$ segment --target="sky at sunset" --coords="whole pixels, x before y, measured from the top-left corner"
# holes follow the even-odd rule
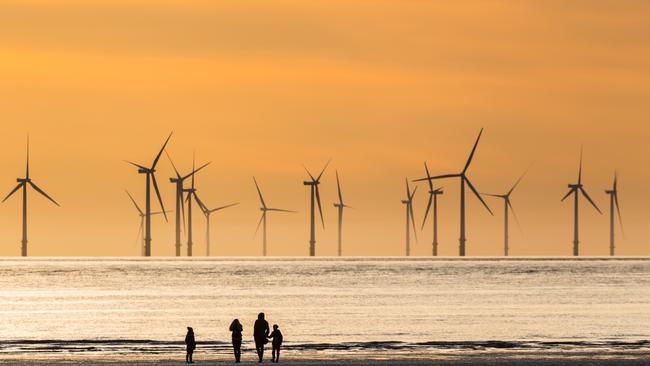
[[[584,146],[584,186],[605,214],[601,216],[582,200],[582,255],[608,255],[608,198],[604,192],[618,170],[625,237],[618,236],[618,255],[650,255],[650,156],[650,1],[426,1],[422,0],[332,1],[12,1],[0,3],[0,195],[8,193],[24,173],[25,137],[30,133],[33,180],[62,204],[60,208],[29,191],[29,255],[139,255],[136,237],[140,220],[123,189],[128,189],[144,205],[144,177],[122,160],[148,165],[170,131],[174,131],[167,150],[183,173],[191,168],[193,150],[199,162],[213,162],[196,176],[199,196],[212,208],[237,201],[240,205],[212,215],[212,252],[216,255],[260,255],[262,237],[253,235],[261,212],[252,177],[256,176],[269,206],[299,211],[269,215],[269,255],[307,255],[309,235],[307,178],[302,163],[316,174],[329,158],[333,159],[320,185],[326,226],[317,231],[317,255],[336,255],[335,169],[340,175],[348,210],[344,224],[344,255],[402,255],[404,251],[404,179],[422,178],[426,160],[433,175],[460,172],[481,126],[486,128],[468,176],[481,192],[504,193],[527,168],[529,172],[511,198],[522,227],[511,226],[511,255],[571,255],[572,203],[559,202],[577,176],[580,145]],[[502,255],[503,202],[485,198],[495,213],[493,218],[473,196],[468,196],[468,255]],[[440,202],[440,255],[458,254],[459,181],[446,179]],[[0,206],[0,255],[20,255],[20,197],[16,194]],[[426,202],[425,184],[419,183],[414,204],[419,242],[412,244],[412,255],[431,254],[431,222],[420,231]],[[153,218],[153,255],[174,255],[173,213],[166,224],[162,217]],[[163,156],[157,174],[166,208],[175,208],[170,162]],[[205,254],[205,220],[195,216],[195,255]]]

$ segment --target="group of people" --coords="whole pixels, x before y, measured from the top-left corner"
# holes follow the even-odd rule
[[[283,336],[277,324],[273,324],[273,331],[271,332],[268,322],[265,319],[265,313],[258,313],[258,319],[254,322],[253,335],[256,351],[259,359],[258,363],[262,363],[265,346],[271,338],[272,348],[272,362],[276,363],[279,362],[280,350],[283,340]],[[229,328],[232,333],[232,343],[236,363],[240,363],[243,327],[238,319],[234,319]],[[196,346],[196,341],[192,327],[188,327],[185,343],[187,347],[186,363],[193,363],[192,357]]]

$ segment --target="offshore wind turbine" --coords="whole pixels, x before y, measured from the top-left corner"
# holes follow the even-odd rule
[[[202,211],[206,219],[206,256],[211,256],[210,233],[210,218],[212,213],[234,206],[239,204],[238,203],[234,203],[216,208],[210,209],[203,203],[196,194],[194,194],[198,204]]]
[[[410,238],[411,226],[412,224],[413,233],[417,242],[417,235],[415,230],[415,226],[413,208],[412,204],[414,196],[417,190],[417,185],[412,193],[409,186],[408,179],[406,177],[406,191],[407,199],[400,201],[405,205],[406,215],[406,240],[405,255],[410,257]]]
[[[601,215],[602,212],[583,188],[582,179],[582,169],[583,153],[581,147],[580,157],[580,161],[578,177],[578,182],[575,184],[568,184],[569,192],[563,197],[561,201],[563,201],[573,194],[574,196],[574,226],[573,255],[578,257],[579,253],[579,198],[581,193]]]
[[[320,180],[324,172],[328,166],[331,160],[328,161],[323,169],[316,179],[305,166],[304,167],[308,174],[311,180],[302,182],[304,185],[310,187],[310,239],[309,256],[315,256],[315,245],[316,241],[315,236],[315,207],[317,203],[323,228],[325,227],[324,222],[320,198],[319,188]]]
[[[21,252],[21,256],[27,256],[27,242],[28,244],[27,235],[27,190],[28,184],[36,191],[55,204],[55,205],[60,206],[56,201],[34,183],[30,177],[29,154],[29,136],[27,142],[26,165],[26,170],[25,177],[16,179],[18,183],[14,189],[1,201],[4,202],[17,191],[22,188],[22,229]]]
[[[444,194],[443,188],[438,188],[434,189],[430,174],[426,162],[424,164],[428,182],[429,188],[429,199],[425,213],[421,230],[423,229],[427,219],[429,213],[432,209],[433,236],[432,249],[432,255],[437,257],[438,253],[438,216],[437,212],[438,204],[438,196]]]
[[[176,192],[175,198],[176,204],[175,227],[175,256],[181,256],[181,212],[183,217],[182,222],[185,228],[185,211],[183,202],[184,182],[187,178],[192,177],[199,171],[211,163],[209,162],[196,169],[194,169],[188,174],[182,176],[177,169],[168,153],[165,151],[166,154],[174,170],[176,177],[169,178],[171,183],[175,184]]]
[[[263,256],[267,256],[267,212],[287,212],[294,213],[297,211],[285,210],[287,209],[270,208],[266,205],[260,188],[254,176],[253,178],[259,197],[261,206],[259,211],[263,211],[261,217],[256,229],[255,234],[259,231],[260,226],[262,226],[263,234],[263,245],[262,250]]]
[[[610,196],[610,256],[614,256],[615,254],[615,208],[617,214],[622,233],[623,231],[623,225],[621,213],[618,198],[617,175],[615,172],[612,188],[608,190],[604,192]]]
[[[151,167],[146,167],[126,160],[126,162],[137,167],[139,174],[146,174],[145,199],[145,256],[151,256],[151,187],[152,183],[165,220],[167,221],[167,217],[163,202],[159,191],[155,175],[156,167],[163,151],[171,137],[172,133],[171,132],[153,161]]]
[[[139,232],[138,230],[137,238],[139,238],[141,242],[141,255],[144,256],[145,252],[144,227],[145,213],[141,209],[132,196],[127,190],[125,190],[131,201],[135,207],[138,212],[140,219]],[[161,211],[151,213],[152,216],[158,215],[164,213]]]
[[[191,257],[193,253],[193,237],[192,214],[192,199],[196,200],[200,207],[201,206],[200,202],[196,194],[195,181],[195,176],[193,173],[191,176],[191,187],[188,189],[183,189],[183,192],[187,193],[186,201],[187,203],[187,214],[188,212],[187,221],[187,256]],[[195,168],[195,160],[193,156],[192,171],[199,170]],[[204,164],[203,167],[208,164]]]
[[[415,180],[415,182],[429,180],[429,181],[448,178],[460,178],[460,227],[459,250],[459,256],[465,256],[466,252],[466,221],[465,198],[465,185],[469,186],[470,189],[492,216],[493,214],[491,210],[469,179],[467,176],[467,170],[469,169],[482,134],[484,129],[481,129],[469,156],[463,169],[460,173],[442,175],[431,177],[427,177]]]
[[[338,256],[342,256],[342,232],[343,214],[344,208],[352,208],[349,206],[344,204],[342,194],[338,171],[336,172],[337,188],[339,201],[333,204],[338,210]]]
[[[515,211],[511,203],[510,197],[513,192],[526,174],[525,172],[515,183],[507,193],[503,194],[485,194],[485,195],[497,198],[504,199],[504,256],[509,256],[509,211],[512,211],[513,216],[518,225],[519,222],[516,215]]]

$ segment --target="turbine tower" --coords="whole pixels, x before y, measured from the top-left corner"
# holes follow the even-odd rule
[[[146,174],[145,197],[145,256],[151,256],[151,187],[152,183],[165,220],[167,221],[166,213],[158,187],[155,175],[156,167],[161,155],[172,135],[172,133],[170,133],[159,152],[154,159],[151,167],[146,167],[126,160],[126,162],[138,168],[138,174]]]
[[[343,199],[338,172],[337,170],[336,175],[338,195],[339,201],[333,204],[338,210],[338,256],[342,256],[342,232],[343,214],[344,208],[352,208],[349,206],[344,204]]]
[[[310,187],[310,239],[309,256],[315,256],[315,245],[316,241],[315,236],[315,207],[317,203],[323,228],[325,227],[322,212],[319,189],[320,180],[324,172],[329,165],[330,161],[329,160],[317,178],[312,175],[306,167],[305,168],[311,180],[302,182],[304,185]]]
[[[26,257],[27,255],[27,242],[28,244],[27,235],[27,190],[28,184],[37,192],[58,206],[60,206],[56,201],[34,183],[30,177],[29,156],[29,136],[27,140],[26,169],[25,177],[16,179],[18,183],[14,189],[1,201],[4,202],[17,191],[22,188],[22,229],[21,252],[21,256]]]
[[[141,209],[132,196],[127,190],[125,190],[131,201],[135,207],[138,212],[140,219],[140,224],[138,233],[137,237],[141,242],[141,255],[144,256],[145,254],[145,247],[144,232],[143,228],[144,228],[145,213]],[[161,211],[151,213],[152,216],[158,215],[164,213]],[[166,211],[169,212],[171,211]]]
[[[176,192],[175,198],[176,204],[175,227],[175,256],[181,256],[181,213],[183,217],[182,221],[184,229],[185,227],[185,211],[183,202],[184,182],[187,178],[192,177],[199,171],[211,163],[209,162],[196,169],[193,169],[189,174],[182,176],[181,175],[175,166],[169,154],[165,151],[168,158],[177,176],[169,178],[171,183],[175,184]]]
[[[459,250],[459,256],[466,256],[466,221],[465,198],[465,185],[469,186],[470,189],[492,216],[493,214],[491,210],[471,182],[467,176],[467,171],[470,166],[483,131],[483,129],[481,129],[465,165],[463,169],[460,173],[440,175],[432,177],[428,177],[415,180],[415,182],[429,180],[429,181],[448,178],[460,178],[460,227]]]
[[[583,188],[582,179],[582,158],[583,155],[581,147],[580,158],[580,162],[578,178],[578,182],[575,184],[568,184],[569,192],[563,197],[561,201],[566,200],[570,195],[574,194],[574,225],[573,256],[579,256],[579,198],[581,193],[601,215],[603,213],[594,202]]]
[[[258,193],[261,205],[260,210],[262,213],[261,217],[256,229],[255,234],[259,231],[260,226],[262,226],[263,232],[263,245],[262,250],[263,256],[267,256],[267,212],[275,211],[276,212],[287,212],[294,213],[297,211],[285,210],[287,209],[270,208],[266,205],[262,194],[258,184],[254,176],[253,178],[254,182]]]
[[[195,193],[195,198],[204,215],[206,219],[206,256],[211,256],[210,233],[210,218],[212,213],[234,206],[239,204],[238,203],[234,203],[216,208],[210,209],[202,202]]]
[[[615,256],[615,208],[618,218],[621,229],[621,232],[623,232],[623,225],[621,213],[618,198],[617,178],[617,174],[615,172],[612,188],[608,190],[604,192],[610,196],[610,256]]]
[[[415,188],[412,193],[411,193],[407,177],[406,182],[406,191],[407,199],[400,201],[405,205],[406,215],[406,242],[405,255],[410,257],[410,241],[411,223],[412,225],[413,233],[417,242],[417,235],[416,235],[414,218],[412,202],[413,202],[413,198],[417,190],[417,185]]]
[[[504,199],[504,256],[509,256],[509,211],[512,211],[513,217],[519,226],[519,222],[514,209],[511,203],[510,196],[526,174],[525,172],[516,182],[507,193],[499,195],[500,194],[485,194],[485,195],[497,198]]]
[[[430,174],[426,162],[424,164],[428,182],[429,188],[429,199],[425,213],[421,230],[422,228],[423,230],[429,213],[432,209],[433,232],[432,255],[437,257],[438,253],[438,216],[437,212],[438,202],[438,196],[444,194],[444,191],[440,188],[434,189]]]
[[[192,200],[193,197],[199,203],[198,196],[196,195],[195,180],[195,176],[193,173],[191,176],[191,188],[187,189],[183,189],[183,192],[187,193],[186,201],[187,203],[187,214],[188,212],[187,221],[187,256],[190,257],[193,255],[193,244],[192,207],[193,209]],[[192,167],[192,171],[197,171],[201,169],[195,169],[195,158],[193,157]],[[208,163],[202,166],[201,168],[206,166]]]

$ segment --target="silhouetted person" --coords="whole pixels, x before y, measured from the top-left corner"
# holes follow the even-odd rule
[[[185,338],[185,343],[187,347],[186,359],[186,363],[193,363],[192,357],[193,355],[194,350],[196,347],[196,343],[194,334],[193,329],[192,327],[187,327],[187,334]]]
[[[238,319],[234,319],[230,326],[229,330],[232,332],[232,342],[234,353],[236,363],[240,363],[241,352],[242,336],[243,327]]]
[[[280,350],[281,345],[283,341],[283,337],[281,332],[277,324],[273,324],[273,331],[269,336],[269,338],[272,338],[272,362],[276,362],[275,363],[279,362]]]
[[[254,327],[254,337],[257,354],[259,359],[259,363],[263,362],[264,345],[268,342],[269,326],[268,322],[263,318],[265,317],[264,313],[259,313],[258,318],[255,322]]]

